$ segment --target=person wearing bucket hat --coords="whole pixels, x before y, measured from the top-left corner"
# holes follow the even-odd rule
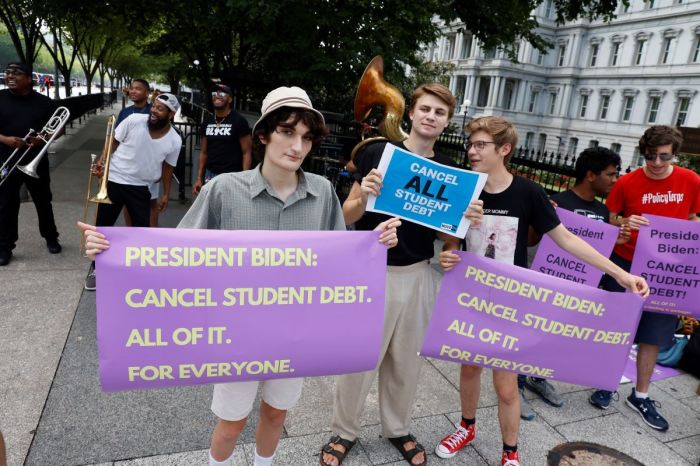
[[[171,121],[180,106],[176,96],[164,92],[153,101],[150,114],[132,114],[116,127],[112,147],[117,148],[112,151],[109,169],[107,192],[112,204],[100,204],[97,213],[96,226],[113,226],[124,208],[128,211],[133,227],[149,227],[151,223],[151,211],[150,207],[152,194],[149,188],[162,179],[163,193],[158,203],[160,213],[167,208],[172,175],[178,159],[183,139],[172,126]],[[91,291],[96,289],[96,271],[93,262],[85,282],[85,289]],[[104,154],[93,167],[93,175],[102,176],[104,169]]]
[[[305,158],[328,132],[322,114],[314,109],[306,92],[298,87],[280,87],[270,92],[263,101],[260,118],[253,128],[253,153],[261,162],[256,168],[241,172],[221,174],[202,187],[200,193],[178,226],[184,228],[235,230],[305,230],[309,231],[346,230],[340,203],[330,182],[321,176],[303,172],[301,165]],[[238,439],[253,408],[258,388],[262,384],[262,397],[258,425],[256,431],[255,466],[267,466],[271,464],[279,441],[287,411],[295,405],[301,396],[303,378],[274,379],[272,380],[215,384],[211,408],[218,420],[212,434],[208,464],[215,466],[229,465]],[[86,225],[82,225],[86,239],[86,253],[91,257],[108,248],[103,234]],[[402,222],[392,217],[378,226],[380,243],[392,248],[397,242],[397,228]]]
[[[218,85],[212,93],[212,103],[215,111],[214,115],[206,117],[201,126],[200,132],[201,140],[198,167],[198,175],[193,186],[193,194],[197,195],[203,185],[216,176],[223,173],[237,172],[250,169],[252,165],[251,146],[251,131],[247,121],[239,113],[232,109],[233,98],[231,89],[225,85]]]

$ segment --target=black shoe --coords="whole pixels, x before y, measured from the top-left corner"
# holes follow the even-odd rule
[[[0,250],[0,266],[4,266],[8,264],[11,260],[12,254],[12,252],[7,250]]]
[[[57,254],[61,252],[62,248],[57,239],[53,239],[49,240],[46,240],[47,248],[50,254]]]

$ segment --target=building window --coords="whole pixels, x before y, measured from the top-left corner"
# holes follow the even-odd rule
[[[569,152],[567,152],[571,155],[576,155],[578,150],[578,142],[579,142],[578,138],[572,137],[569,142]]]
[[[559,52],[558,57],[558,66],[564,66],[565,62],[566,49],[566,45],[560,45],[558,49]]]
[[[686,120],[690,103],[690,97],[681,97],[678,101],[678,106],[676,120],[675,125],[679,127],[685,125]]]
[[[490,87],[490,81],[491,81],[490,77],[480,77],[478,97],[476,106],[481,107],[486,107],[488,100],[489,93]]]
[[[612,151],[619,155],[621,151],[621,144],[617,143],[613,143],[612,145],[611,143],[610,150]]]
[[[651,9],[654,8],[655,4],[655,1],[653,0],[645,0],[645,6],[647,9]]]
[[[526,149],[530,149],[532,146],[533,141],[534,137],[534,133],[532,132],[527,132],[526,134],[525,143],[525,147]]]
[[[545,2],[544,17],[546,18],[550,18],[552,13],[553,1],[554,0],[546,0]]]
[[[588,148],[595,148],[599,146],[599,141],[597,140],[591,140],[590,139]]]
[[[539,91],[534,91],[533,89],[530,94],[530,98],[528,108],[528,112],[530,113],[534,113],[537,107],[537,102],[539,94]]]
[[[622,122],[626,122],[630,121],[632,111],[634,104],[634,97],[632,96],[626,96],[624,99],[623,105]]]
[[[543,65],[544,59],[544,53],[540,52],[542,51],[537,51],[537,57],[536,61],[537,65]]]
[[[546,146],[547,135],[543,133],[540,133],[539,138],[538,150],[540,153],[544,153]]]
[[[639,147],[635,147],[633,153],[633,155],[632,162],[635,168],[640,167],[645,164],[644,163],[644,159],[640,152]]]
[[[456,88],[455,95],[458,106],[461,106],[463,102],[465,93],[466,81],[467,80],[466,76],[458,76],[456,82]]]
[[[484,51],[484,58],[487,59],[494,59],[496,56],[496,48],[491,48]]]
[[[671,57],[671,53],[673,42],[673,38],[668,38],[664,39],[663,49],[661,57],[660,63],[665,64],[669,63]]]
[[[592,44],[591,47],[590,57],[589,64],[590,67],[595,67],[596,65],[599,49],[599,44]]]
[[[579,117],[581,118],[585,118],[587,109],[589,96],[587,95],[581,95],[579,103]]]
[[[599,117],[600,120],[605,120],[607,117],[608,110],[610,101],[610,96],[608,95],[602,95],[601,98]]]
[[[446,39],[446,47],[444,57],[445,60],[449,60],[452,59],[454,53],[455,43],[455,36],[448,36]]]
[[[557,92],[550,92],[550,98],[549,113],[550,115],[554,115],[556,110]]]
[[[472,44],[472,36],[470,35],[465,35],[463,38],[463,45],[460,58],[463,59],[467,59],[470,57]]]
[[[611,55],[611,66],[616,66],[618,62],[618,59],[620,51],[621,43],[618,42],[613,44]]]
[[[637,49],[635,54],[634,63],[636,65],[641,65],[643,61],[643,58],[646,42],[645,40],[639,40],[637,43]]]
[[[696,37],[692,53],[692,63],[696,63],[700,62],[700,35],[696,36]]]
[[[660,105],[661,97],[656,96],[650,98],[649,110],[648,114],[647,123],[654,123],[657,121],[658,113]]]
[[[516,80],[507,79],[504,88],[503,104],[503,108],[507,110],[511,110],[515,104],[515,100]]]

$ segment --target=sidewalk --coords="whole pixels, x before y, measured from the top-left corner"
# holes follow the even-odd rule
[[[204,386],[105,394],[99,389],[97,351],[95,337],[95,293],[83,292],[82,285],[89,264],[78,251],[79,238],[74,224],[82,215],[91,152],[100,153],[106,121],[110,109],[75,127],[52,148],[54,206],[64,253],[50,256],[38,231],[33,204],[23,203],[20,214],[20,238],[11,264],[0,269],[0,280],[3,286],[0,327],[0,429],[5,435],[10,465],[205,465],[214,418],[209,409],[211,386]],[[538,415],[535,421],[521,423],[520,449],[523,464],[545,464],[547,451],[567,441],[589,441],[613,447],[648,465],[695,466],[700,460],[700,398],[695,393],[699,380],[687,375],[654,383],[651,395],[662,404],[661,411],[672,425],[667,433],[652,432],[624,403],[630,385],[622,386],[620,400],[605,412],[592,407],[587,400],[592,390],[574,385],[554,383],[567,400],[563,409],[552,408],[537,399],[532,402]],[[475,443],[450,460],[439,460],[431,451],[459,417],[458,366],[445,361],[425,360],[411,430],[428,450],[430,465],[500,465],[501,442],[497,423],[496,400],[488,373],[483,379]],[[290,411],[275,465],[318,465],[318,452],[328,438],[334,386],[333,377],[306,379],[304,393],[298,406]],[[380,435],[376,383],[368,398],[360,440],[343,465],[406,465],[394,448]],[[256,416],[252,415],[234,456],[234,465],[252,465]],[[169,207],[160,224],[174,227],[188,206],[179,203],[175,186]]]

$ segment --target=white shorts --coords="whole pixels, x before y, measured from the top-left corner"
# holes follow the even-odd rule
[[[280,410],[288,410],[295,406],[301,395],[304,378],[288,378],[268,380],[262,382],[254,381],[240,382],[221,384],[215,384],[212,401],[211,409],[215,415],[221,419],[229,421],[238,421],[247,417],[252,410],[259,384],[262,383],[262,399],[273,408]]]

